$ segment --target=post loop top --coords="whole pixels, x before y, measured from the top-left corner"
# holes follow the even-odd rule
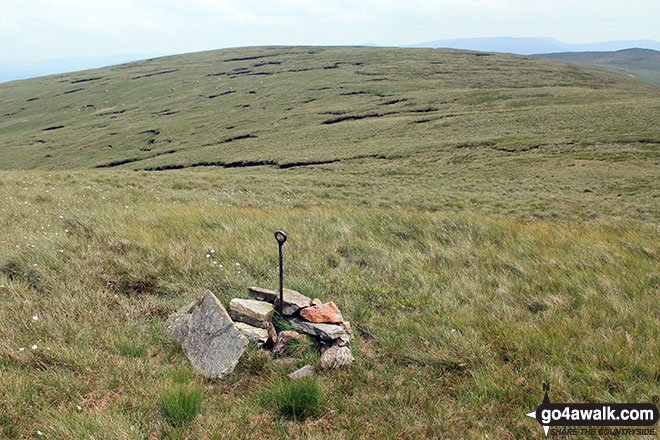
[[[287,238],[287,236],[285,232],[280,230],[276,231],[275,231],[274,235],[279,244],[282,245],[286,242]]]

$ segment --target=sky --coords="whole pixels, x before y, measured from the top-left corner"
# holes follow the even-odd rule
[[[657,0],[417,0],[268,0],[184,0],[0,0],[0,60],[35,61],[54,59],[143,54],[149,56],[192,52],[240,46],[263,45],[404,45],[449,38],[510,36],[515,37],[550,37],[569,43],[584,43],[600,41],[649,39],[660,40],[660,9]]]

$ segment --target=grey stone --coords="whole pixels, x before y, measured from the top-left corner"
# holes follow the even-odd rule
[[[223,378],[232,373],[248,343],[248,339],[241,334],[232,321],[224,307],[210,291],[205,291],[196,301],[182,308],[168,318],[165,325],[166,329],[182,346],[184,352],[195,370],[209,378]]]
[[[250,295],[259,300],[266,301],[270,303],[274,303],[279,294],[277,291],[272,290],[259,287],[249,287],[248,290]]]
[[[313,375],[314,373],[314,367],[310,365],[307,365],[287,375],[292,380],[296,380]]]
[[[347,331],[345,326],[341,324],[313,323],[305,321],[291,316],[289,319],[290,324],[295,328],[304,332],[325,340],[339,340],[348,343],[352,338],[351,334]]]
[[[268,328],[268,324],[271,322],[274,311],[273,306],[267,302],[254,300],[234,298],[230,302],[230,315],[234,321],[244,322],[250,325],[262,328]]]
[[[233,298],[230,302],[230,313],[235,312],[253,318],[258,321],[262,321],[271,322],[274,313],[274,309],[273,305],[267,302],[255,300],[247,299]]]
[[[288,289],[284,289],[283,298],[283,315],[289,316],[294,314],[302,308],[309,307],[311,304],[311,299],[307,297],[296,291]],[[275,306],[279,308],[279,295],[275,302]]]
[[[283,288],[283,311],[284,315],[291,315],[297,312],[301,308],[307,307],[311,305],[311,299],[294,290]],[[251,295],[256,299],[269,302],[274,304],[279,311],[279,291],[272,290],[258,287],[250,287],[248,289]]]
[[[241,322],[235,322],[236,328],[240,331],[242,335],[246,337],[248,340],[263,344],[267,342],[269,338],[269,334],[268,330],[261,328],[255,327],[245,323]]]
[[[260,321],[253,318],[249,316],[234,312],[230,311],[230,315],[232,319],[236,322],[241,322],[257,327],[264,329],[267,329],[270,323],[271,322],[265,321]]]
[[[352,354],[350,347],[338,345],[337,343],[323,352],[320,363],[321,368],[325,369],[332,368],[336,368],[352,364],[355,360]]]
[[[349,321],[344,321],[342,324],[346,332],[348,333],[349,337],[349,342],[352,338],[353,340],[353,334],[350,323]]]
[[[267,342],[274,344],[277,340],[278,337],[277,332],[274,326],[271,321],[269,324],[267,329],[269,337],[269,341]]]

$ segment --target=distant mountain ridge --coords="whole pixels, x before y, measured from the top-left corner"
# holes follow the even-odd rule
[[[504,37],[487,37],[484,38],[445,39],[409,45],[404,47],[431,48],[446,48],[481,51],[486,52],[499,52],[526,55],[565,52],[611,51],[633,48],[660,50],[660,42],[652,40],[634,40],[599,42],[582,44],[569,44],[550,38],[526,38]]]
[[[105,67],[149,58],[155,55],[149,55],[128,54],[126,55],[104,56],[58,59],[52,59],[40,61],[28,61],[0,60],[0,83],[5,82],[48,75],[66,73],[95,68]]]
[[[640,80],[660,86],[660,51],[645,49],[634,48],[610,52],[566,52],[560,53],[538,54],[533,56],[545,59],[575,63],[601,68],[618,73],[622,73]]]

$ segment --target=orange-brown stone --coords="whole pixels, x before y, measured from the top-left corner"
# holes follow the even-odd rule
[[[333,301],[328,303],[322,304],[304,308],[300,312],[300,316],[308,322],[319,323],[343,323],[343,318],[341,313]]]

